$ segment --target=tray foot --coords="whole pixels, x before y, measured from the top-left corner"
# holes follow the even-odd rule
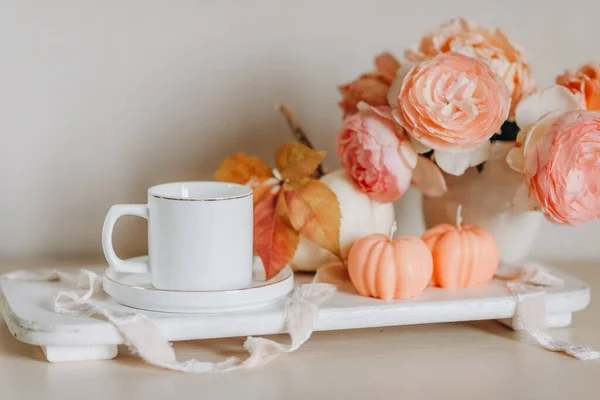
[[[546,324],[547,328],[562,328],[570,326],[572,321],[572,313],[563,313],[561,314],[550,314],[546,316]],[[523,330],[522,326],[518,319],[513,317],[514,318],[501,319],[497,320],[497,321],[511,329],[517,331]]]
[[[49,362],[87,361],[92,360],[103,360],[115,358],[118,352],[116,345],[92,345],[88,346],[41,346],[46,357]]]

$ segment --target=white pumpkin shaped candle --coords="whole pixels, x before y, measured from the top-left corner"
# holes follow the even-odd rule
[[[351,249],[348,260],[348,271],[353,284],[360,295],[379,298],[385,300],[410,298],[418,295],[426,288],[432,276],[433,266],[432,256],[427,246],[420,238],[412,236],[403,236],[392,239],[394,228],[391,235],[375,234],[366,236],[355,242]]]

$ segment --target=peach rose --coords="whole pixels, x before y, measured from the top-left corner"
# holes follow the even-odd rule
[[[466,152],[483,146],[494,133],[498,132],[503,122],[507,119],[510,106],[509,92],[497,75],[484,63],[476,59],[456,53],[442,53],[430,60],[421,63],[411,69],[403,79],[399,91],[395,94],[396,84],[390,91],[390,105],[397,109],[394,114],[400,124],[421,144],[437,150],[449,153]]]
[[[600,110],[600,66],[596,63],[588,63],[580,68],[577,72],[566,71],[561,75],[556,78],[556,83],[567,88],[578,97],[581,103],[581,108],[592,110]]]
[[[350,116],[345,119],[337,138],[337,152],[346,171],[363,192],[367,193],[372,199],[381,202],[393,202],[403,195],[410,185],[413,170],[417,162],[417,155],[411,145],[408,137],[399,126],[374,109],[366,109]]]
[[[342,96],[339,105],[345,116],[358,112],[358,103],[363,102],[374,107],[387,105],[386,95],[400,65],[398,61],[389,53],[382,53],[375,58],[376,71],[367,73],[362,75],[353,81],[338,88]]]
[[[541,117],[519,136],[516,148],[510,152],[520,152],[521,163],[519,164],[524,175],[530,198],[545,214],[551,221],[573,225],[600,218],[600,111],[577,110],[568,112],[556,111],[550,112]],[[511,158],[516,158],[514,154],[509,154],[509,165],[514,166]]]
[[[515,108],[521,99],[536,91],[536,85],[531,75],[530,66],[526,63],[523,51],[518,47],[512,44],[500,29],[488,30],[483,28],[473,21],[457,18],[442,25],[439,29],[424,36],[417,47],[405,52],[405,59],[410,62],[419,62],[430,59],[441,53],[454,52],[473,57],[485,62],[499,75],[507,87],[511,95],[511,109],[509,117],[512,121]]]

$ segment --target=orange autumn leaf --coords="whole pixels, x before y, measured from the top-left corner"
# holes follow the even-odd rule
[[[275,155],[276,165],[283,179],[297,179],[311,176],[316,170],[327,152],[314,150],[298,142],[293,142],[280,146]]]
[[[336,255],[340,256],[340,244],[339,240],[340,232],[341,214],[338,200],[335,194],[321,181],[308,178],[286,182],[283,187],[289,218],[293,228],[312,242]]]
[[[273,194],[269,192],[254,206],[254,251],[261,258],[265,271],[266,279],[270,279],[277,275],[292,259],[299,241],[299,235],[291,225],[288,219],[284,200],[282,192]]]
[[[261,158],[248,156],[244,153],[236,153],[224,160],[215,173],[214,179],[218,181],[237,183],[251,186],[253,189],[253,196],[255,205],[262,198],[264,194],[273,187],[267,181],[274,176],[271,169]]]
[[[215,180],[242,184],[246,184],[254,177],[274,177],[271,168],[263,161],[257,157],[248,156],[244,153],[236,153],[225,159],[218,168],[215,174]]]

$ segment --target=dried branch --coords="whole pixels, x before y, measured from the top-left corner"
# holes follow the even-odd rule
[[[276,109],[285,117],[288,124],[293,134],[297,141],[314,150],[316,150],[306,135],[298,122],[297,118],[290,108],[283,104],[277,104]],[[316,170],[315,174],[315,178],[319,178],[327,172],[321,163]]]

